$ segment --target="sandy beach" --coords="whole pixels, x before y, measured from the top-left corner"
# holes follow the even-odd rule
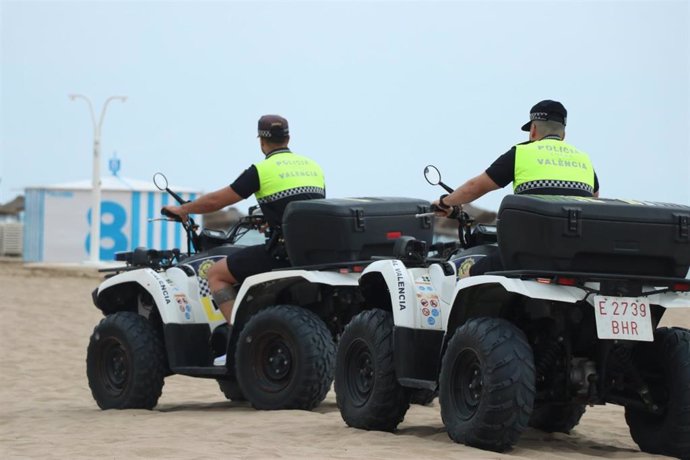
[[[349,429],[340,417],[332,390],[321,406],[312,412],[296,411],[267,412],[254,410],[246,403],[236,403],[225,400],[215,381],[177,376],[167,377],[159,405],[153,410],[101,411],[92,398],[85,375],[85,357],[89,336],[102,315],[91,303],[91,292],[99,283],[100,278],[95,269],[28,268],[19,262],[1,261],[0,266],[0,342],[0,458],[181,458],[190,459],[223,458],[261,459],[277,458],[388,459],[456,458],[487,459],[507,458],[538,459],[567,458],[665,458],[641,453],[631,438],[620,407],[608,405],[589,408],[582,421],[570,435],[546,434],[529,429],[513,450],[503,455],[454,444],[448,437],[442,424],[437,400],[430,407],[412,406],[396,434]],[[690,327],[690,310],[667,313],[664,324]]]

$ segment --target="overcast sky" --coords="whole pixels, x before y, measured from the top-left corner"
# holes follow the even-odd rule
[[[484,170],[494,159],[527,136],[520,129],[533,103],[546,98],[562,101],[568,110],[567,140],[592,156],[604,196],[690,204],[690,10],[688,1],[434,1],[208,2],[138,1],[2,1],[0,11],[1,50],[0,203],[24,192],[22,188],[91,178],[93,129],[86,103],[67,99],[70,92],[90,96],[98,115],[107,96],[127,95],[127,102],[109,104],[102,131],[102,174],[108,175],[108,159],[116,152],[122,163],[121,176],[147,180],[157,171],[166,172],[172,189],[177,185],[211,191],[231,183],[246,167],[262,158],[256,137],[256,122],[261,113],[280,113],[290,121],[293,151],[315,158],[326,172],[328,196],[407,196],[434,199],[442,191],[425,183],[421,172],[427,163],[438,165],[445,182],[454,187]],[[503,195],[513,192],[510,186],[479,199],[477,205],[496,210]]]

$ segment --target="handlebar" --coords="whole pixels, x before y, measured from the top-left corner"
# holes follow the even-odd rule
[[[172,213],[165,208],[161,208],[161,211],[160,211],[162,215],[168,218],[178,222],[181,222],[181,218],[177,215]]]
[[[199,228],[191,217],[188,217],[187,221],[183,221],[180,217],[163,207],[160,211],[162,215],[166,217],[168,220],[181,223],[187,235],[188,250],[188,254],[191,254],[192,246],[197,253],[200,249],[200,243],[199,236],[195,231]],[[175,195],[173,191],[169,193]],[[181,202],[182,205],[185,202]]]

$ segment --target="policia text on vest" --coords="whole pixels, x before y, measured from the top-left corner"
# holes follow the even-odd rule
[[[593,192],[595,183],[593,167],[587,154],[570,145],[555,139],[546,139],[516,146],[514,188],[516,192],[527,184],[542,181],[572,183],[582,184],[588,191]]]

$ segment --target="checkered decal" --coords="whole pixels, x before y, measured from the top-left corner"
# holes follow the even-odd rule
[[[530,190],[548,188],[579,190],[585,191],[591,194],[595,193],[593,187],[587,184],[573,181],[551,180],[537,180],[524,183],[515,188],[515,193],[518,194]]]
[[[197,273],[197,280],[199,288],[199,294],[201,298],[210,297],[211,295],[210,287],[208,283],[207,274],[208,269],[213,265],[213,263],[222,258],[221,256],[214,256],[194,261],[188,265]]]
[[[202,278],[198,276],[197,277],[199,285],[199,293],[201,298],[206,297],[211,295],[211,293],[209,285],[207,279]]]
[[[305,187],[299,187],[282,191],[256,200],[261,204],[267,203],[279,200],[288,197],[306,193],[317,194],[325,196],[325,190],[320,187],[309,186]]]

